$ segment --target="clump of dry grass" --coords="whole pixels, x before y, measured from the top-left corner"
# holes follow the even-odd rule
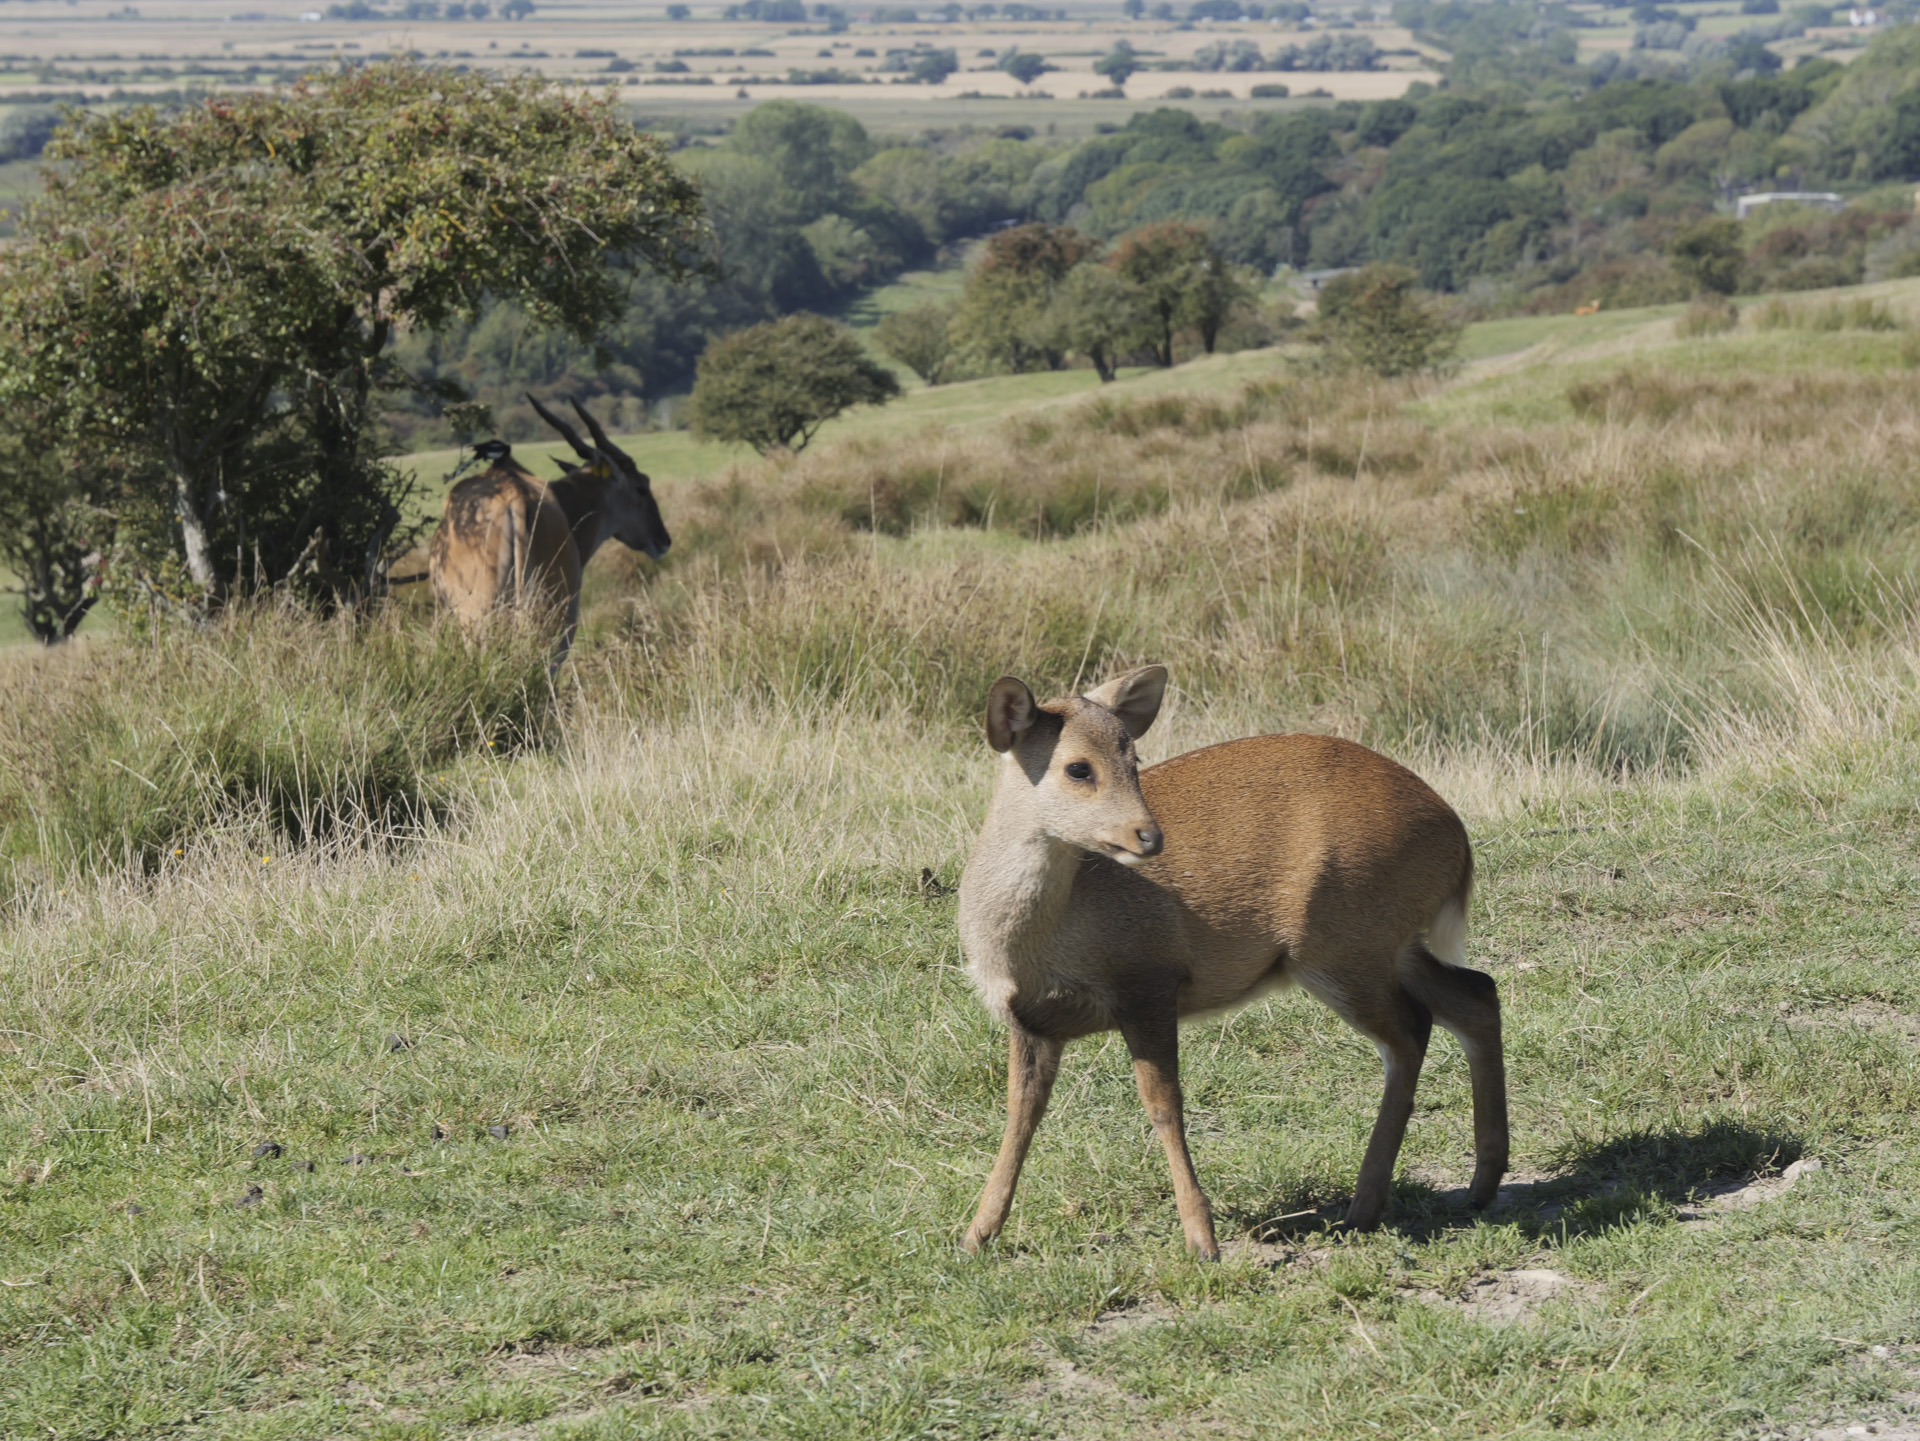
[[[526,628],[504,625],[485,645],[469,645],[451,624],[414,625],[400,615],[322,620],[291,607],[236,607],[205,628],[162,623],[137,634],[46,651],[16,648],[0,663],[0,862],[22,876],[44,867],[122,865],[151,870],[224,830],[294,845],[405,834],[442,815],[445,790],[435,774],[463,753],[499,751],[540,735],[552,717],[554,694],[545,677],[549,641]]]
[[[574,726],[612,715],[637,728],[744,709],[762,717],[888,716],[935,742],[969,733],[988,683],[1009,670],[1054,693],[1147,658],[1172,666],[1183,710],[1207,733],[1309,727],[1429,759],[1479,753],[1612,775],[1682,770],[1751,738],[1899,725],[1910,701],[1915,604],[1906,577],[1920,549],[1920,508],[1909,479],[1920,423],[1904,377],[1833,368],[1788,376],[1679,374],[1650,366],[1574,383],[1547,420],[1498,419],[1509,400],[1540,410],[1542,382],[1523,377],[1507,399],[1388,384],[1279,379],[1226,397],[1098,398],[967,431],[849,445],[731,471],[695,496],[665,572],[595,566],[586,634],[564,681]],[[544,726],[550,705],[535,639],[471,649],[452,632],[390,616],[356,629],[275,614],[15,665],[0,755],[19,759],[0,783],[0,818],[10,855],[150,861],[212,825],[262,826],[297,839],[340,828],[343,815],[390,832],[436,812],[430,777],[451,756]]]
[[[841,702],[900,710],[945,726],[970,725],[988,682],[1009,669],[1055,691],[1147,657],[1168,662],[1191,700],[1231,708],[1250,728],[1327,727],[1391,748],[1506,746],[1616,771],[1689,765],[1723,722],[1788,724],[1803,711],[1794,685],[1781,688],[1780,645],[1851,673],[1905,665],[1891,641],[1910,629],[1911,596],[1886,578],[1907,573],[1920,538],[1920,514],[1905,476],[1920,424],[1900,378],[1848,372],[1699,378],[1651,368],[1573,384],[1562,419],[1529,425],[1424,414],[1409,386],[1344,387],[1313,380],[1250,388],[1238,398],[1086,404],[969,433],[846,447],[728,479],[711,494],[753,539],[719,545],[653,583],[600,592],[596,686],[653,715],[746,695],[777,709]],[[1003,526],[1045,536],[1096,487],[1111,506],[1037,545],[997,538]],[[995,498],[969,526],[916,507],[993,486]],[[908,475],[894,525],[873,527],[883,483]]]

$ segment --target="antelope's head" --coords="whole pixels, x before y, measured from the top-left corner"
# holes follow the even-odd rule
[[[985,715],[988,743],[1013,762],[1000,785],[1025,786],[1027,812],[1046,835],[1131,867],[1160,853],[1164,837],[1142,794],[1133,742],[1150,728],[1161,706],[1168,672],[1161,666],[1148,666],[1114,679],[1084,695],[1038,704],[1024,682],[1004,676],[990,688]]]
[[[596,419],[576,400],[569,401],[594,440],[589,446],[572,427],[529,394],[527,398],[538,414],[566,440],[583,462],[569,470],[570,477],[598,482],[602,532],[657,561],[663,559],[672,543],[652,491],[650,479],[629,456],[612,443]]]

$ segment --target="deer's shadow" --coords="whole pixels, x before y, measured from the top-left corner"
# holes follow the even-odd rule
[[[1800,1158],[1805,1147],[1797,1136],[1722,1119],[1694,1128],[1643,1129],[1595,1143],[1570,1145],[1549,1156],[1546,1168],[1512,1173],[1488,1209],[1474,1210],[1466,1186],[1438,1184],[1404,1175],[1395,1181],[1383,1225],[1416,1239],[1481,1223],[1513,1224],[1529,1235],[1565,1237],[1596,1233],[1643,1215],[1673,1221],[1697,1219],[1718,1199],[1742,1190],[1757,1176],[1769,1174]],[[1283,1244],[1341,1228],[1348,1197],[1329,1198],[1325,1188],[1317,1185],[1271,1196],[1264,1203],[1223,1208],[1222,1227],[1267,1244]]]

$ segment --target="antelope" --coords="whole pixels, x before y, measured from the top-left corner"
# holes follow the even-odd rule
[[[475,449],[490,468],[453,486],[446,499],[443,518],[430,544],[429,573],[437,599],[468,625],[477,624],[497,608],[526,607],[561,622],[556,661],[566,653],[578,621],[583,566],[610,536],[658,561],[665,556],[672,542],[652,493],[650,479],[608,437],[594,417],[575,400],[571,404],[594,438],[589,446],[569,424],[528,395],[537,413],[566,440],[582,461],[544,482],[513,460],[509,446],[494,440]]]
[[[1202,748],[1140,771],[1133,746],[1158,716],[1167,679],[1164,667],[1148,665],[1081,695],[1038,704],[1024,682],[1004,676],[989,688],[985,738],[1002,757],[997,785],[959,887],[959,932],[968,970],[987,1008],[1011,1029],[1007,1128],[963,1245],[975,1252],[1002,1232],[1030,1143],[1046,1108],[1067,1040],[1118,1029],[1132,1057],[1138,1092],[1167,1157],[1186,1244],[1203,1259],[1219,1258],[1212,1217],[1186,1146],[1178,1065],[1179,1020],[1239,1005],[1270,988],[1299,984],[1374,1043],[1385,1066],[1385,1091],[1345,1220],[1353,1230],[1373,1229],[1381,1217],[1434,1021],[1457,1036],[1470,1064],[1476,1160],[1470,1195],[1476,1209],[1491,1203],[1507,1167],[1509,1142],[1499,1000],[1492,978],[1462,966],[1474,860],[1463,822],[1422,780],[1391,760],[1348,740],[1314,735],[1265,735]]]

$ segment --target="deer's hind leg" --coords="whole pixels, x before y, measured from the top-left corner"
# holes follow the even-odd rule
[[[1416,944],[1400,960],[1401,983],[1461,1045],[1469,1064],[1473,1101],[1476,1164],[1470,1195],[1475,1208],[1483,1208],[1494,1200],[1509,1161],[1509,1132],[1500,1007],[1496,983],[1483,972],[1446,965]]]
[[[1381,968],[1370,984],[1355,987],[1353,971],[1333,985],[1302,972],[1301,983],[1375,1045],[1385,1068],[1383,1096],[1362,1162],[1346,1220],[1349,1229],[1365,1231],[1377,1226],[1383,1214],[1395,1166],[1410,1118],[1415,1094],[1434,1019],[1428,1007],[1402,986],[1389,968]]]

